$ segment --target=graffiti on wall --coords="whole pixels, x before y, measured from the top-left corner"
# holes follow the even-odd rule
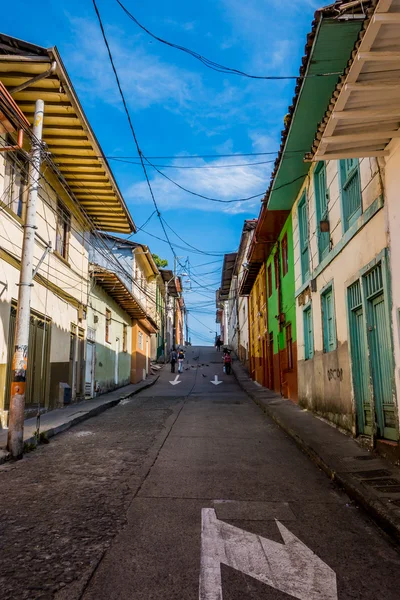
[[[328,369],[327,372],[328,380],[330,381],[334,380],[338,381],[342,381],[343,379],[343,370],[342,368],[338,368],[336,369]]]

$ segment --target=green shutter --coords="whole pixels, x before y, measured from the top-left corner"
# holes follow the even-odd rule
[[[311,359],[314,353],[313,338],[312,314],[311,306],[303,311],[304,329],[305,355],[305,360]]]
[[[334,309],[334,302],[333,291],[331,287],[330,289],[323,294],[322,299],[322,307],[323,329],[323,334],[324,342],[323,346],[324,352],[329,352],[335,350],[337,342],[336,337],[336,333]]]
[[[300,201],[298,209],[299,231],[300,245],[301,259],[301,263],[302,281],[303,283],[310,278],[309,263],[309,245],[307,209],[306,199],[306,195],[304,193],[301,201]]]
[[[362,210],[362,201],[360,179],[359,166],[358,159],[347,159],[339,161],[339,166],[341,186],[343,221],[345,231],[354,223],[361,214]]]
[[[324,162],[320,162],[317,167],[315,173],[314,178],[316,202],[317,230],[318,240],[319,258],[320,262],[329,252],[330,248],[330,232],[320,232],[320,221],[329,221],[328,204],[328,192],[326,184],[326,167]]]

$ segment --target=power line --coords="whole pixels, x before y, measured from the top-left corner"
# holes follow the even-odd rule
[[[172,179],[160,170],[153,164],[149,160],[148,158],[144,157],[147,161],[150,166],[154,168],[156,172],[180,189],[194,196],[199,197],[206,200],[219,203],[230,203],[243,202],[253,200],[262,196],[265,196],[265,192],[253,195],[249,197],[236,199],[226,200],[219,199],[206,196],[193,191],[181,185],[177,182]]]
[[[135,144],[140,160],[150,193],[154,206],[166,239],[169,245],[174,257],[176,257],[175,251],[170,241],[163,222],[161,218],[161,214],[154,195],[145,164],[143,159],[144,157],[140,148],[130,115],[129,111],[114,62],[110,47],[107,39],[100,14],[96,4],[96,0],[92,0],[101,30],[104,42],[106,46],[110,62],[114,73],[121,98]]]
[[[161,168],[184,169],[220,169],[240,167],[256,166],[270,164],[275,162],[275,158],[274,160],[265,161],[248,163],[244,163],[221,165],[162,165],[158,164],[154,165],[149,162],[150,166],[155,167]],[[118,162],[141,166],[141,163],[129,160],[118,158],[111,158]]]
[[[187,48],[165,40],[155,35],[138,21],[119,0],[117,2],[126,14],[137,26],[154,39],[163,44],[181,51],[190,55],[201,62],[206,67],[218,72],[240,76],[242,76],[253,79],[264,80],[294,80],[319,77],[334,76],[342,75],[342,72],[316,73],[304,75],[278,76],[274,75],[252,75],[238,69],[228,67],[210,60],[197,52]]]

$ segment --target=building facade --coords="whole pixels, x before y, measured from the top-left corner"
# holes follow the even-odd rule
[[[131,233],[135,227],[94,134],[84,114],[56,48],[46,49],[1,34],[0,67],[1,111],[13,124],[13,130],[2,125],[0,136],[0,212],[0,309],[1,319],[0,342],[0,418],[2,427],[7,427],[10,398],[11,373],[25,215],[28,196],[31,142],[30,126],[33,119],[36,99],[44,102],[43,140],[46,145],[46,153],[42,158],[36,213],[35,243],[33,261],[33,285],[31,293],[25,412],[27,417],[85,397],[85,345],[87,325],[90,232],[105,230]],[[24,130],[23,152],[19,147],[21,140],[17,130]],[[40,86],[32,85],[41,77]],[[71,138],[71,125],[75,128]]]
[[[267,325],[268,331],[267,350],[268,354],[267,363],[267,387],[294,401],[298,399],[297,364],[296,304],[294,298],[295,286],[292,218],[290,214],[280,231],[277,241],[266,262],[267,314]]]

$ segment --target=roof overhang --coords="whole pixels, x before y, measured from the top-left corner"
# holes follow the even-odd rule
[[[312,45],[306,47],[307,53],[302,63],[306,62],[305,75],[298,83],[297,92],[292,105],[285,130],[282,134],[283,140],[282,148],[273,173],[270,187],[267,193],[268,206],[269,210],[290,210],[300,190],[310,166],[304,162],[304,155],[312,144],[317,126],[322,119],[338,78],[344,71],[365,18],[363,14],[345,15],[336,18],[324,16],[324,12],[320,11],[312,33]]]
[[[290,210],[278,210],[272,211],[268,209],[265,203],[262,206],[256,229],[247,254],[246,261],[246,268],[239,284],[239,294],[243,296],[249,295],[262,265],[265,263],[278,238],[281,231],[290,213]]]
[[[174,297],[178,297],[180,289],[179,286],[179,280],[174,274],[172,270],[163,269],[159,269],[159,271],[165,284],[169,285],[168,286],[168,295]]]
[[[79,203],[95,229],[123,233],[130,233],[136,231],[135,225],[95,135],[89,124],[56,47],[47,49],[24,42],[0,33],[0,79],[12,95],[21,112],[27,117],[28,121],[32,124],[36,100],[40,98],[44,101],[44,116],[43,139],[52,155],[53,160],[61,172],[71,192]],[[13,89],[33,78],[46,72],[54,61],[56,62],[55,72],[20,91],[12,92]]]
[[[353,52],[351,63],[344,76],[337,86],[324,119],[319,126],[312,153],[308,157],[314,161],[336,159],[386,156],[389,152],[385,149],[392,139],[400,137],[400,0],[381,0],[370,16],[367,28],[359,38],[357,50]]]
[[[222,270],[221,285],[219,295],[220,300],[228,300],[229,296],[230,287],[236,260],[237,253],[230,253],[224,255],[223,265]]]
[[[132,318],[145,322],[149,321],[152,327],[158,330],[157,324],[148,316],[145,309],[129,290],[115,273],[98,265],[92,264],[90,266],[90,272],[92,277],[98,285],[102,287],[110,297],[114,299],[120,307],[124,309],[127,314]]]

